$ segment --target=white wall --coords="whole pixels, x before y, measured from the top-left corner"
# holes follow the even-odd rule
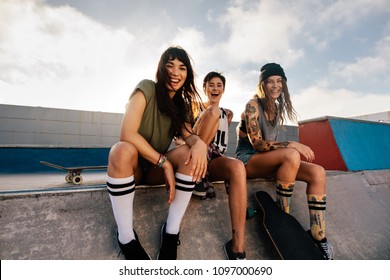
[[[120,125],[123,115],[118,113],[111,113],[73,110],[49,108],[8,105],[0,104],[0,145],[43,145],[66,146],[75,146],[110,147],[119,140]],[[295,126],[286,126],[286,130],[280,130],[279,141],[291,140],[298,141],[298,128]],[[229,132],[228,155],[234,156],[237,138],[236,135],[236,129],[238,122],[232,122]]]
[[[371,121],[376,121],[386,123],[390,123],[390,111],[385,111],[387,112],[382,112],[370,114],[353,117],[351,118],[355,119]]]
[[[122,114],[59,109],[49,108],[6,105],[1,104],[0,107],[0,144],[5,145],[45,145],[68,146],[86,146],[109,147],[118,141]]]

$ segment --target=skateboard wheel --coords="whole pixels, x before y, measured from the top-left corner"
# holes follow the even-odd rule
[[[82,183],[83,182],[83,178],[79,175],[77,175],[72,178],[72,183],[76,185],[78,185]]]
[[[246,211],[246,219],[250,219],[254,217],[255,216],[257,212],[254,208],[250,207],[248,207]]]
[[[66,182],[68,183],[72,183],[72,175],[71,174],[67,174],[65,177]]]

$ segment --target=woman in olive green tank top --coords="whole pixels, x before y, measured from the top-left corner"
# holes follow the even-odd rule
[[[143,248],[133,227],[133,205],[135,185],[142,183],[149,184],[165,184],[169,192],[168,198],[169,210],[167,219],[161,229],[161,244],[157,259],[176,259],[179,240],[180,224],[192,194],[195,182],[204,177],[207,166],[207,145],[196,135],[192,134],[191,129],[194,122],[193,104],[199,104],[200,99],[194,83],[194,74],[189,56],[181,47],[170,47],[162,54],[156,74],[156,82],[149,80],[143,80],[136,86],[129,99],[121,126],[120,141],[113,146],[110,151],[107,175],[107,187],[117,227],[117,237],[119,246],[126,259],[150,259],[149,255]],[[186,144],[167,151],[174,136],[181,136]]]

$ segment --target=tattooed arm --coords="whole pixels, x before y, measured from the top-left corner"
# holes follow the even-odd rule
[[[314,161],[315,155],[311,148],[305,145],[298,142],[292,141],[279,142],[273,141],[268,141],[265,139],[263,139],[259,123],[259,116],[260,112],[258,103],[252,99],[247,103],[244,114],[244,119],[245,119],[247,135],[252,145],[257,151],[262,152],[271,151],[276,149],[287,148],[293,148],[297,150],[308,162]],[[240,137],[245,137],[243,130],[238,132]]]
[[[257,151],[262,152],[271,151],[276,149],[285,148],[289,146],[290,142],[285,141],[285,142],[268,141],[265,139],[263,139],[259,122],[259,116],[260,112],[258,103],[253,99],[247,103],[244,114],[246,125],[246,130],[250,141],[252,145]]]

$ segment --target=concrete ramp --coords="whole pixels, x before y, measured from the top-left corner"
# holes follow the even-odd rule
[[[299,123],[299,142],[307,145],[312,148],[316,155],[315,163],[319,164],[327,170],[335,170],[354,171],[367,170],[390,169],[390,124],[386,123],[374,122],[325,116],[321,118],[303,121]]]
[[[119,252],[115,234],[116,228],[108,195],[103,182],[75,187],[71,185],[48,188],[36,188],[28,190],[6,190],[3,179],[0,194],[0,260],[30,259],[41,260],[46,259],[71,260],[88,259],[123,259]],[[327,213],[327,235],[333,244],[336,259],[365,260],[390,259],[390,170],[347,172],[328,172],[327,177],[328,198]],[[183,221],[180,236],[181,244],[178,248],[178,258],[187,260],[200,259],[206,260],[225,259],[222,247],[226,241],[230,239],[230,218],[226,192],[222,184],[215,184],[217,195],[216,199],[206,201],[193,197]],[[143,245],[154,260],[159,246],[159,231],[166,218],[168,209],[166,190],[161,187],[140,187],[136,190],[135,203],[135,228]],[[261,228],[259,219],[256,217],[247,221],[246,230],[246,247],[248,259],[278,259],[267,237]],[[297,182],[294,192],[292,203],[292,214],[308,229],[309,222],[304,183]],[[253,205],[255,191],[265,190],[274,195],[274,182],[263,180],[249,180],[248,185],[248,204]],[[42,174],[41,179],[43,186],[45,178]]]

